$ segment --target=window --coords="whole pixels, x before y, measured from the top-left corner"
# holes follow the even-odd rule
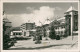
[[[13,35],[16,35],[14,32]]]
[[[57,27],[54,28],[57,29]]]
[[[57,33],[60,34],[60,31]]]
[[[64,27],[65,29],[65,26]]]
[[[19,33],[19,35],[22,35],[22,33]]]
[[[18,35],[18,33],[15,34]]]

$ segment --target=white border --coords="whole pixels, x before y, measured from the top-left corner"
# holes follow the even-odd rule
[[[78,0],[1,0],[4,2],[76,2],[80,0]]]
[[[80,13],[79,8],[79,1],[78,0],[74,1],[75,0],[71,0],[67,1],[69,0],[65,1],[59,1],[61,0],[56,1],[56,0],[51,1],[53,0],[49,1],[43,1],[37,0],[39,1],[35,0],[37,1],[33,0],[35,1],[25,0],[27,1],[23,0],[3,0],[2,2],[1,0],[0,6],[1,4],[0,11],[1,9],[0,15],[1,13],[2,15],[3,7],[3,3],[55,3],[60,2],[58,3],[62,2],[60,3],[65,2],[78,2],[78,10],[79,12],[77,13]],[[46,50],[2,50],[3,45],[2,47],[3,42],[2,44],[2,38],[1,39],[1,52],[15,52],[13,51],[18,52],[16,51],[23,52],[24,51],[24,52],[28,51],[29,52],[34,52],[32,51],[36,52],[40,52],[38,51],[43,52],[51,52],[55,51],[56,52],[61,52],[59,51],[64,52],[75,52],[80,51],[79,49],[80,45],[79,46],[80,42],[79,43],[80,39],[79,41],[80,35],[78,33],[78,46],[79,44],[78,49],[70,49],[72,50],[66,49],[55,49],[51,50],[53,49]],[[2,20],[3,18],[2,17],[4,16],[1,15],[0,24],[0,28],[1,26],[0,31],[0,32],[4,32],[2,30],[3,25],[2,27],[1,23],[2,25]],[[0,37],[4,37],[2,35],[2,33],[0,33]],[[78,19],[78,23],[79,24],[79,21]],[[78,25],[78,27],[80,26]],[[79,16],[79,15],[78,14],[78,16]]]

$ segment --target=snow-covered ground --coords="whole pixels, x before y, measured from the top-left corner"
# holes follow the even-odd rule
[[[35,44],[35,40],[34,42],[33,39],[27,40],[21,40],[17,41],[17,42],[14,47],[13,45],[10,49],[15,49],[13,50],[18,49],[23,49],[21,50],[26,49],[74,49],[72,48],[77,49],[78,47],[78,41],[77,43],[78,39],[78,36],[74,36],[72,41],[72,37],[70,35],[69,37],[59,40],[52,40],[48,38],[48,40],[44,40],[46,39],[44,37],[41,44]]]

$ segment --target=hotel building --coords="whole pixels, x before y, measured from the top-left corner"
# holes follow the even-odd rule
[[[63,14],[65,14],[64,17],[57,19],[51,22],[50,25],[52,24],[54,27],[56,35],[65,36],[66,35],[67,36],[74,35],[78,35],[78,11],[72,6]]]
[[[63,18],[59,18],[55,20],[50,23],[50,26],[53,26],[55,31],[55,34],[60,36],[64,36],[65,34],[65,17],[61,17]]]
[[[31,36],[33,32],[35,29],[35,23],[28,22],[23,24],[22,24],[20,28],[20,31],[21,29],[23,33],[21,33],[25,36]]]
[[[78,11],[72,6],[64,13],[65,15],[66,26],[65,27],[67,36],[68,35],[72,35],[77,34],[78,36]]]

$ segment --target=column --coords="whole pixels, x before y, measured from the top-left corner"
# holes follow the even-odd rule
[[[72,41],[73,39],[73,12],[71,12],[71,31]]]

